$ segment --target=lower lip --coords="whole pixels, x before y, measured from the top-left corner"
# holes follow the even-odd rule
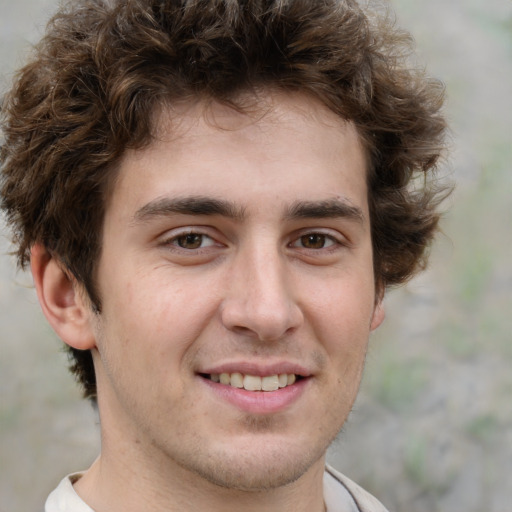
[[[298,400],[305,390],[310,378],[304,378],[297,381],[292,385],[273,391],[249,391],[214,382],[210,380],[200,377],[203,382],[221,399],[233,405],[237,408],[245,412],[253,414],[270,414],[280,412],[290,407]]]

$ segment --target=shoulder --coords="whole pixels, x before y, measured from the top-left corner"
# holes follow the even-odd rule
[[[342,504],[343,510],[347,510],[347,506],[353,505],[351,511],[358,512],[388,512],[382,504],[375,498],[351,480],[329,466],[326,466],[324,477],[324,486],[325,498],[328,512],[337,512]],[[68,476],[63,479],[58,486],[49,496],[45,505],[45,512],[95,512],[88,505],[84,503],[74,490],[73,485],[81,476],[80,472]]]
[[[386,508],[373,496],[351,480],[331,467],[327,465],[325,471],[324,480],[325,492],[330,495],[335,501],[337,497],[347,493],[351,496],[356,507],[354,510],[361,512],[388,512]],[[335,508],[328,506],[327,508],[329,512],[337,512]],[[327,495],[326,500],[327,503]]]
[[[81,473],[75,473],[64,478],[53,492],[49,496],[45,505],[45,512],[95,512],[78,496],[73,487],[73,483],[77,481],[81,476]]]

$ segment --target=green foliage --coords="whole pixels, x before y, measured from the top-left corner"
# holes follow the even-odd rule
[[[498,421],[495,415],[489,414],[482,414],[473,419],[467,424],[466,431],[472,438],[484,444],[490,442],[493,438],[498,428]]]
[[[373,369],[372,374],[368,376],[368,390],[375,400],[391,410],[399,411],[407,408],[413,403],[425,386],[427,382],[425,362],[419,360],[415,360],[406,362],[399,358],[395,358],[388,355],[378,362]]]
[[[428,486],[428,476],[429,472],[427,466],[427,448],[425,438],[413,437],[408,442],[405,447],[404,460],[404,470],[407,477],[416,485],[422,487]]]

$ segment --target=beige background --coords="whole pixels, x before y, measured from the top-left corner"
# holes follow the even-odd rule
[[[443,223],[444,234],[433,251],[431,269],[404,289],[390,293],[387,299],[388,321],[373,337],[363,389],[350,420],[330,454],[334,464],[376,494],[392,510],[399,512],[512,512],[512,78],[512,2],[508,0],[394,0],[400,24],[414,32],[421,60],[446,83],[449,97],[447,112],[453,127],[452,154],[444,169],[459,184]],[[65,355],[40,314],[28,276],[15,272],[5,229],[0,224],[0,511],[40,511],[46,495],[66,473],[85,468],[95,457],[99,446],[97,420],[89,404],[82,401],[65,368]],[[56,2],[52,0],[0,0],[0,90],[4,90],[14,70],[38,36]]]

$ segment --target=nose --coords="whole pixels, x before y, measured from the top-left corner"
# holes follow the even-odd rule
[[[303,322],[303,312],[294,294],[295,287],[287,272],[286,262],[276,249],[253,251],[249,254],[240,254],[234,266],[230,269],[228,291],[221,307],[221,316],[224,326],[229,330],[263,341],[272,341],[281,339],[297,329]]]

